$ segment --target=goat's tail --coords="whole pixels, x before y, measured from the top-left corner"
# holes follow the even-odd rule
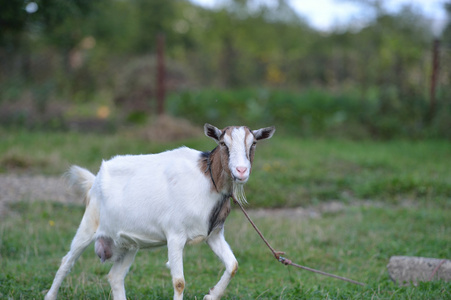
[[[94,183],[95,175],[86,169],[80,167],[75,165],[72,165],[67,173],[68,180],[71,186],[74,186],[78,192],[80,192],[85,198],[85,204],[88,205],[89,203],[89,199],[88,194]]]

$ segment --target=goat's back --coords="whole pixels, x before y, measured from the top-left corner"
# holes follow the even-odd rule
[[[189,240],[198,236],[207,235],[209,215],[214,206],[220,199],[220,194],[212,193],[209,178],[201,171],[199,161],[202,152],[183,147],[157,154],[117,156],[110,160],[103,162],[94,184],[91,197],[96,199],[99,204],[100,220],[98,235],[105,235],[114,239],[122,234],[130,239],[147,241],[149,245],[166,241],[167,231],[184,232]],[[128,236],[133,233],[134,237]]]

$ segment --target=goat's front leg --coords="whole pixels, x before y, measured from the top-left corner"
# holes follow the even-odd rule
[[[174,291],[174,300],[179,300],[183,299],[183,292],[185,287],[185,283],[183,269],[183,252],[184,246],[186,242],[183,238],[177,237],[169,239],[167,244],[168,248],[168,265],[170,269],[173,283]]]
[[[226,269],[224,273],[218,283],[211,289],[210,288],[209,294],[204,297],[204,300],[220,299],[224,293],[231,279],[235,274],[238,268],[238,263],[229,245],[225,240],[224,235],[224,231],[222,228],[220,231],[211,234],[207,241],[207,243],[213,251],[219,258],[223,263]]]

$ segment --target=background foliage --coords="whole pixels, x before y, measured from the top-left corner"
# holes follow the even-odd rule
[[[12,0],[2,4],[0,43],[0,112],[2,124],[42,128],[71,128],[71,120],[92,118],[110,124],[125,121],[139,121],[155,111],[154,99],[156,94],[155,63],[156,36],[162,32],[166,38],[167,87],[172,96],[167,105],[169,113],[196,118],[212,118],[207,114],[194,114],[195,110],[214,112],[230,122],[250,122],[276,121],[280,127],[306,134],[333,134],[337,127],[356,128],[363,127],[362,133],[349,130],[350,137],[365,135],[387,138],[400,135],[412,137],[449,137],[450,119],[450,23],[441,36],[439,76],[437,86],[436,106],[431,109],[429,93],[432,64],[431,48],[434,37],[428,21],[421,11],[408,5],[395,14],[384,9],[384,1],[359,1],[373,17],[363,24],[340,26],[329,32],[321,32],[311,27],[282,0],[274,7],[243,0],[223,1],[224,5],[212,10],[199,7],[186,0],[74,1],[47,0],[31,1]],[[244,117],[242,109],[247,109],[249,114]],[[443,6],[450,13],[450,3]],[[258,111],[262,113],[261,120],[257,120]],[[104,106],[103,114],[97,111]]]

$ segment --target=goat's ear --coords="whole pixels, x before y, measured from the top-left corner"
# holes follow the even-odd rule
[[[204,131],[205,135],[213,139],[217,142],[219,142],[220,137],[222,133],[222,131],[210,124],[206,123],[204,126]]]
[[[257,140],[268,139],[272,137],[275,131],[275,127],[273,125],[272,127],[268,127],[259,129],[257,130],[253,130],[253,133],[255,137]]]

